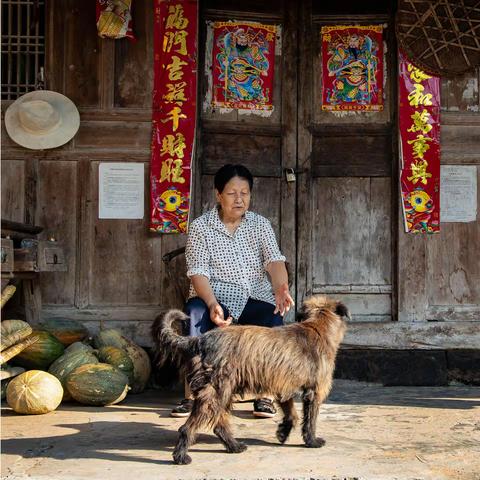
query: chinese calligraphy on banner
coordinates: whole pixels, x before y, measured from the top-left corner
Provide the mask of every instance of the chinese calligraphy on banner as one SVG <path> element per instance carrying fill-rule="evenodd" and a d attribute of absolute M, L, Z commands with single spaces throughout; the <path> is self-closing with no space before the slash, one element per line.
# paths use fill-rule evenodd
<path fill-rule="evenodd" d="M 437 233 L 440 229 L 440 142 L 439 138 L 440 130 L 440 78 L 429 75 L 410 63 L 403 53 L 399 51 L 399 115 L 401 183 L 402 202 L 406 232 L 417 233 Z"/>
<path fill-rule="evenodd" d="M 269 110 L 273 109 L 273 87 L 276 26 L 247 22 L 213 22 L 214 36 L 212 57 L 213 91 L 213 106 L 227 108 Z"/>
<path fill-rule="evenodd" d="M 191 163 L 194 148 L 196 113 L 197 63 L 197 0 L 155 0 L 154 33 L 154 78 L 150 180 L 151 186 L 151 213 L 150 230 L 159 233 L 187 233 L 190 201 L 191 171 Z"/>
<path fill-rule="evenodd" d="M 383 109 L 383 71 L 384 67 L 382 25 L 358 26 L 340 26 L 325 26 L 321 28 L 322 40 L 322 110 L 378 111 Z"/>

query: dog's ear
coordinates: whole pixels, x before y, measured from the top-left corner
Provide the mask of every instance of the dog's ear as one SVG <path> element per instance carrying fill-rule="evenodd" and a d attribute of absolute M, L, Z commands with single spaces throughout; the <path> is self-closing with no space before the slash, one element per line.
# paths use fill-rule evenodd
<path fill-rule="evenodd" d="M 350 313 L 348 309 L 343 303 L 339 302 L 338 302 L 336 306 L 335 313 L 341 317 L 345 317 L 351 320 L 351 318 Z"/>
<path fill-rule="evenodd" d="M 304 309 L 302 308 L 297 312 L 295 320 L 297 322 L 301 322 L 305 321 L 308 317 L 308 316 Z"/>

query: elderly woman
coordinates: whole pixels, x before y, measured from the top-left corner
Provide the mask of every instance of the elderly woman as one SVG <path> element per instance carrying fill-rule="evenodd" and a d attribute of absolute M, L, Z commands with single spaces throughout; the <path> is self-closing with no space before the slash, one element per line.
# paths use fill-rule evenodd
<path fill-rule="evenodd" d="M 249 210 L 253 180 L 252 174 L 245 166 L 228 164 L 219 169 L 215 176 L 214 185 L 218 205 L 191 223 L 186 249 L 187 274 L 191 282 L 189 298 L 185 310 L 190 318 L 190 335 L 198 336 L 214 328 L 223 328 L 233 323 L 271 327 L 282 325 L 284 316 L 294 304 L 289 291 L 285 258 L 279 250 L 271 224 L 267 219 Z M 273 417 L 276 411 L 271 398 L 261 398 L 254 401 L 254 415 L 258 417 Z M 187 390 L 186 397 L 171 413 L 173 417 L 189 416 L 193 402 Z"/>

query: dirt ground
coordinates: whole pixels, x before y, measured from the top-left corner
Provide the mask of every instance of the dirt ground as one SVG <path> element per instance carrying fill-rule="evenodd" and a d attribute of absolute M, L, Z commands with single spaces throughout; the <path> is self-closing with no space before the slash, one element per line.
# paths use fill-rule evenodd
<path fill-rule="evenodd" d="M 187 466 L 174 466 L 171 455 L 178 429 L 185 420 L 169 417 L 169 411 L 180 394 L 170 391 L 149 390 L 139 395 L 131 395 L 121 404 L 109 407 L 88 407 L 73 403 L 63 405 L 56 411 L 42 416 L 23 416 L 13 413 L 6 405 L 2 405 L 2 478 L 10 480 L 21 479 L 63 480 L 170 479 L 386 479 L 480 480 L 480 388 L 460 386 L 446 387 L 390 387 L 337 380 L 329 399 L 322 407 L 318 422 L 318 434 L 328 442 L 320 449 L 303 448 L 299 430 L 294 431 L 285 445 L 279 445 L 274 435 L 279 416 L 274 419 L 256 419 L 251 415 L 252 403 L 236 403 L 233 421 L 236 436 L 248 444 L 248 450 L 241 454 L 227 454 L 212 432 L 202 433 L 190 451 L 194 463 Z"/>

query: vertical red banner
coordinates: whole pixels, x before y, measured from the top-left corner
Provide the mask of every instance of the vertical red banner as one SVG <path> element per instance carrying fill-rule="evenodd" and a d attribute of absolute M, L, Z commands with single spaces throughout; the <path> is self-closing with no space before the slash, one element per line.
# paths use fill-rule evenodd
<path fill-rule="evenodd" d="M 399 116 L 401 183 L 402 202 L 406 233 L 438 233 L 440 228 L 440 78 L 429 75 L 410 63 L 403 53 L 399 51 Z"/>
<path fill-rule="evenodd" d="M 191 166 L 194 149 L 196 117 L 198 0 L 155 0 L 154 9 L 154 80 L 150 179 L 151 207 L 150 230 L 159 233 L 187 233 L 190 202 L 191 176 Z"/>
<path fill-rule="evenodd" d="M 383 109 L 383 71 L 384 67 L 383 48 L 383 25 L 356 26 L 336 25 L 321 27 L 322 43 L 322 110 L 328 110 L 379 111 Z"/>

